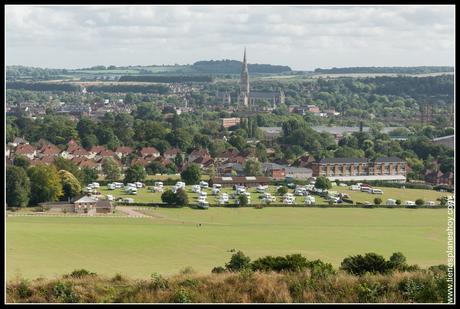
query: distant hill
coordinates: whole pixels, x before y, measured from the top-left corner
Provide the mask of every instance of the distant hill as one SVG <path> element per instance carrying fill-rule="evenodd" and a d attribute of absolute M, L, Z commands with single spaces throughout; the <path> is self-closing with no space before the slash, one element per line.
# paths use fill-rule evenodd
<path fill-rule="evenodd" d="M 201 61 L 195 62 L 192 66 L 192 70 L 202 73 L 229 74 L 240 74 L 242 67 L 242 62 L 234 60 L 211 60 L 209 61 Z M 249 73 L 257 74 L 258 73 L 279 73 L 290 72 L 293 70 L 288 66 L 277 65 L 263 64 L 248 64 Z"/>
<path fill-rule="evenodd" d="M 416 67 L 348 67 L 338 68 L 334 67 L 330 69 L 323 69 L 319 68 L 315 69 L 314 73 L 344 74 L 361 73 L 378 73 L 401 74 L 424 74 L 435 73 L 450 72 L 454 72 L 454 68 L 447 66 L 418 66 Z"/>

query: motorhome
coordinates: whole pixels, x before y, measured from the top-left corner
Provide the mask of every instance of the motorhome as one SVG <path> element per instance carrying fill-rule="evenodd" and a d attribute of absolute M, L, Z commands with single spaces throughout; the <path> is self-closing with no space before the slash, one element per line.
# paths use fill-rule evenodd
<path fill-rule="evenodd" d="M 218 188 L 212 188 L 212 192 L 210 192 L 214 195 L 217 195 L 220 191 L 220 189 Z"/>
<path fill-rule="evenodd" d="M 143 187 L 143 183 L 141 182 L 136 182 L 133 184 L 135 184 L 137 188 L 142 188 Z"/>
<path fill-rule="evenodd" d="M 111 195 L 106 195 L 107 199 L 107 200 L 112 201 L 114 200 L 114 197 Z"/>
<path fill-rule="evenodd" d="M 213 184 L 213 188 L 220 189 L 222 188 L 222 185 L 220 184 Z"/>
<path fill-rule="evenodd" d="M 415 206 L 415 202 L 413 201 L 405 201 L 404 205 L 405 204 L 407 206 Z"/>
<path fill-rule="evenodd" d="M 111 190 L 115 190 L 116 189 L 116 185 L 113 183 L 109 183 L 108 185 L 108 189 Z"/>
<path fill-rule="evenodd" d="M 94 182 L 90 184 L 93 186 L 91 187 L 96 188 L 100 188 L 100 184 L 98 182 Z"/>
<path fill-rule="evenodd" d="M 256 191 L 256 192 L 261 193 L 263 193 L 267 190 L 268 186 L 264 186 L 261 185 L 257 186 Z"/>
<path fill-rule="evenodd" d="M 352 185 L 351 187 L 350 185 L 350 190 L 355 191 L 360 191 L 361 189 L 361 187 L 357 185 Z"/>
<path fill-rule="evenodd" d="M 163 187 L 163 182 L 155 182 L 154 185 L 156 187 Z"/>
<path fill-rule="evenodd" d="M 178 188 L 184 188 L 185 187 L 185 183 L 180 181 L 178 182 L 174 185 Z"/>
<path fill-rule="evenodd" d="M 433 201 L 427 201 L 425 204 L 428 206 L 435 206 L 435 202 Z"/>
<path fill-rule="evenodd" d="M 201 188 L 208 188 L 209 186 L 208 182 L 202 181 L 200 181 L 200 184 L 199 184 Z"/>
<path fill-rule="evenodd" d="M 238 195 L 242 194 L 246 192 L 246 189 L 243 187 L 237 187 L 236 192 Z"/>
<path fill-rule="evenodd" d="M 192 188 L 192 192 L 197 193 L 201 192 L 201 188 L 200 185 L 193 185 Z"/>
<path fill-rule="evenodd" d="M 311 196 L 306 196 L 305 199 L 305 204 L 310 205 L 311 205 L 315 204 L 316 200 L 315 201 L 315 197 Z"/>
<path fill-rule="evenodd" d="M 201 191 L 199 192 L 199 196 L 207 197 L 205 196 L 207 196 L 207 192 Z"/>
<path fill-rule="evenodd" d="M 201 209 L 208 209 L 209 207 L 209 203 L 206 201 L 202 201 L 198 203 L 198 208 Z"/>
<path fill-rule="evenodd" d="M 387 199 L 386 204 L 387 205 L 393 206 L 396 205 L 396 200 L 394 199 Z"/>
<path fill-rule="evenodd" d="M 372 194 L 383 194 L 383 191 L 380 189 L 372 189 Z"/>
<path fill-rule="evenodd" d="M 372 191 L 372 189 L 371 188 L 366 186 L 362 186 L 361 188 L 360 186 L 360 191 L 362 192 L 366 192 L 371 193 Z"/>

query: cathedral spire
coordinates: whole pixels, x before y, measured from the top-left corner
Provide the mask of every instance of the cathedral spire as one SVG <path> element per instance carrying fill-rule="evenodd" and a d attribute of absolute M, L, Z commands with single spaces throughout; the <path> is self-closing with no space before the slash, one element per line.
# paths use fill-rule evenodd
<path fill-rule="evenodd" d="M 244 54 L 242 68 L 240 83 L 240 91 L 243 93 L 249 93 L 249 78 L 247 62 L 246 53 L 246 48 L 244 48 Z"/>

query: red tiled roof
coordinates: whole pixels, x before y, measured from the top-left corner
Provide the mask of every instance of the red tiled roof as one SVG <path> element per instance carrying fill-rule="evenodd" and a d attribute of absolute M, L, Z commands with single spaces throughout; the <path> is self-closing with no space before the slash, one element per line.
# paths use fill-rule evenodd
<path fill-rule="evenodd" d="M 113 157 L 115 153 L 113 151 L 109 150 L 104 150 L 100 152 L 97 154 L 103 157 Z"/>
<path fill-rule="evenodd" d="M 97 154 L 107 149 L 103 146 L 93 146 L 92 148 L 91 146 L 90 153 L 95 153 Z"/>
<path fill-rule="evenodd" d="M 77 148 L 71 152 L 70 153 L 74 155 L 77 155 L 84 156 L 89 154 L 89 152 L 84 149 L 85 148 L 79 147 Z"/>
<path fill-rule="evenodd" d="M 128 154 L 132 153 L 132 151 L 133 151 L 131 147 L 127 147 L 121 146 L 120 147 L 116 147 L 118 148 L 114 151 L 117 153 Z"/>
<path fill-rule="evenodd" d="M 54 162 L 55 158 L 56 157 L 52 155 L 48 155 L 41 158 L 41 160 L 42 163 L 50 164 Z"/>
<path fill-rule="evenodd" d="M 93 161 L 88 159 L 83 159 L 78 165 L 79 167 L 84 168 L 92 168 L 96 167 L 97 164 Z"/>
<path fill-rule="evenodd" d="M 40 149 L 40 153 L 44 155 L 56 155 L 60 153 L 61 151 L 58 147 L 52 144 L 46 144 Z"/>
<path fill-rule="evenodd" d="M 134 166 L 136 164 L 140 164 L 145 167 L 146 166 L 150 163 L 150 162 L 146 160 L 143 158 L 135 158 L 135 159 L 131 161 L 131 166 Z"/>
<path fill-rule="evenodd" d="M 33 154 L 36 149 L 35 147 L 29 144 L 24 144 L 17 146 L 17 147 L 15 151 L 16 154 Z"/>
<path fill-rule="evenodd" d="M 140 152 L 143 157 L 144 155 L 144 157 L 148 155 L 155 154 L 159 154 L 160 152 L 154 147 L 145 147 L 143 148 L 142 148 Z"/>
<path fill-rule="evenodd" d="M 180 151 L 180 149 L 176 148 L 171 148 L 167 150 L 164 153 L 164 155 L 177 155 Z"/>

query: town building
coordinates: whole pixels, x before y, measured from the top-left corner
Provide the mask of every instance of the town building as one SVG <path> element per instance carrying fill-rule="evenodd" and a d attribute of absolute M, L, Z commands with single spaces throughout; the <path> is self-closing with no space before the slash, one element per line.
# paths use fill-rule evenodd
<path fill-rule="evenodd" d="M 406 162 L 400 158 L 394 157 L 381 157 L 371 161 L 365 158 L 324 158 L 312 164 L 313 174 L 314 177 L 321 176 L 325 176 L 331 180 L 354 181 L 377 180 L 397 182 L 406 182 Z"/>
<path fill-rule="evenodd" d="M 222 127 L 225 128 L 229 128 L 240 124 L 241 119 L 236 117 L 232 118 L 221 118 L 222 123 Z"/>

